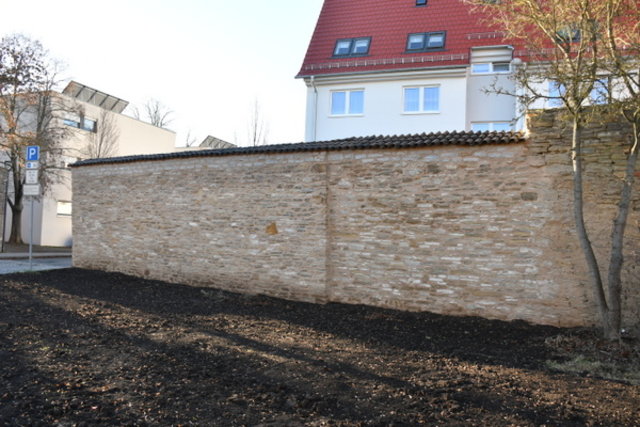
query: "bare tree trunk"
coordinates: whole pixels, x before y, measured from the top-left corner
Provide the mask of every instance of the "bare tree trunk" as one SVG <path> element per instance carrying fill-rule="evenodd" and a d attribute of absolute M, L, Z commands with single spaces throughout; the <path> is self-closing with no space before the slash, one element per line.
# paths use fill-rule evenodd
<path fill-rule="evenodd" d="M 622 320 L 621 298 L 622 288 L 622 282 L 621 275 L 624 258 L 623 251 L 623 246 L 624 234 L 631 202 L 635 168 L 638 155 L 639 136 L 638 121 L 633 124 L 633 144 L 627 160 L 626 171 L 620 198 L 618 205 L 618 211 L 613 223 L 611 242 L 612 241 L 608 279 L 609 321 L 610 329 L 607 338 L 613 340 L 620 339 L 620 335 Z"/>
<path fill-rule="evenodd" d="M 21 176 L 21 172 L 19 163 L 19 159 L 17 156 L 13 156 L 11 169 L 13 182 L 14 194 L 14 198 L 13 203 L 9 198 L 8 200 L 12 213 L 12 221 L 11 232 L 9 240 L 9 243 L 18 244 L 23 244 L 22 233 L 22 223 L 23 199 L 23 184 Z"/>
<path fill-rule="evenodd" d="M 572 152 L 573 179 L 574 183 L 573 189 L 574 201 L 574 216 L 576 224 L 577 235 L 590 272 L 595 299 L 605 335 L 608 336 L 612 328 L 608 314 L 609 310 L 604 291 L 602 279 L 597 259 L 593 250 L 584 221 L 582 171 L 583 173 L 582 160 L 582 144 L 581 137 L 582 129 L 577 115 L 573 116 Z"/>
<path fill-rule="evenodd" d="M 9 243 L 17 244 L 21 244 L 23 243 L 21 231 L 22 225 L 22 216 L 23 206 L 21 201 L 17 204 L 10 205 L 12 214 L 11 232 L 9 240 Z"/>

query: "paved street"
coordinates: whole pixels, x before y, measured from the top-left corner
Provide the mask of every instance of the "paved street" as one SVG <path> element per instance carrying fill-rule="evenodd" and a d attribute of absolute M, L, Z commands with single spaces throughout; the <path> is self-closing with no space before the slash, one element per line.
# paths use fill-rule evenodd
<path fill-rule="evenodd" d="M 43 258 L 34 258 L 33 261 L 31 270 L 36 271 L 49 270 L 54 269 L 67 268 L 71 267 L 72 261 L 71 256 L 67 257 Z M 28 258 L 21 258 L 19 259 L 0 259 L 0 274 L 6 274 L 18 272 L 25 272 L 30 270 L 30 267 Z"/>

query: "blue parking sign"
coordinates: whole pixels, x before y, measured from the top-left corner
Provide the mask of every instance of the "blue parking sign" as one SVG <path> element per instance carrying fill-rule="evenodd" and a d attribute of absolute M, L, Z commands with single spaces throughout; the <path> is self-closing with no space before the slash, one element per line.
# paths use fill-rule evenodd
<path fill-rule="evenodd" d="M 27 149 L 27 161 L 39 161 L 39 151 L 40 147 L 38 146 L 28 146 Z"/>

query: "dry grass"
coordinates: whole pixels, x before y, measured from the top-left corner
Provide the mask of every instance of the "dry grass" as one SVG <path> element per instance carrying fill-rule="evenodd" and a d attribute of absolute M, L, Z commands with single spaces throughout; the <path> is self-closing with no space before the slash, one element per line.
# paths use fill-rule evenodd
<path fill-rule="evenodd" d="M 580 330 L 573 333 L 554 336 L 546 339 L 545 342 L 553 352 L 554 359 L 547 361 L 546 366 L 553 370 L 584 376 L 589 376 L 624 382 L 635 385 L 640 385 L 640 340 L 627 338 L 619 342 L 612 342 L 604 340 L 597 336 L 593 330 Z"/>

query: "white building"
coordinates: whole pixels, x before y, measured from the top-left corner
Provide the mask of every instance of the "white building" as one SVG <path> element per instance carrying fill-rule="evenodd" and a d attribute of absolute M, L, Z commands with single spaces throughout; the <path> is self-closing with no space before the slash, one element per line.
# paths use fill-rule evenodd
<path fill-rule="evenodd" d="M 307 87 L 306 141 L 321 141 L 358 136 L 416 134 L 443 131 L 515 131 L 524 129 L 524 108 L 513 95 L 523 92 L 510 77 L 516 67 L 533 59 L 526 47 L 510 44 L 504 33 L 488 26 L 485 19 L 464 0 L 367 0 L 325 0 L 298 77 L 303 79 Z M 534 84 L 537 93 L 544 96 L 526 108 L 553 108 L 563 106 L 559 96 L 563 89 L 554 82 L 545 80 Z M 598 104 L 607 102 L 607 93 L 617 93 L 604 75 L 601 81 L 597 82 L 587 103 Z"/>
<path fill-rule="evenodd" d="M 298 77 L 303 78 L 308 88 L 305 140 L 312 141 L 379 134 L 387 135 L 460 130 L 517 130 L 522 126 L 517 121 L 515 97 L 505 95 L 487 94 L 485 90 L 495 84 L 508 91 L 514 91 L 514 84 L 508 77 L 513 67 L 514 47 L 503 42 L 501 33 L 487 29 L 464 1 L 368 0 L 349 1 L 325 0 L 318 22 Z"/>
<path fill-rule="evenodd" d="M 163 129 L 122 114 L 128 102 L 73 81 L 58 96 L 63 103 L 69 107 L 58 119 L 61 124 L 70 128 L 69 136 L 63 143 L 63 155 L 54 161 L 60 168 L 56 182 L 48 190 L 39 201 L 34 202 L 33 244 L 48 246 L 68 246 L 72 245 L 71 228 L 72 196 L 71 185 L 71 175 L 67 165 L 81 159 L 95 156 L 95 147 L 98 139 L 104 137 L 101 133 L 108 126 L 111 131 L 111 142 L 112 148 L 102 151 L 102 156 L 106 157 L 175 152 L 175 132 Z M 29 242 L 31 233 L 30 224 L 30 201 L 23 197 L 22 236 L 24 241 Z M 10 238 L 11 210 L 7 207 L 7 219 L 5 229 L 5 239 Z M 9 197 L 13 194 L 10 186 Z"/>

